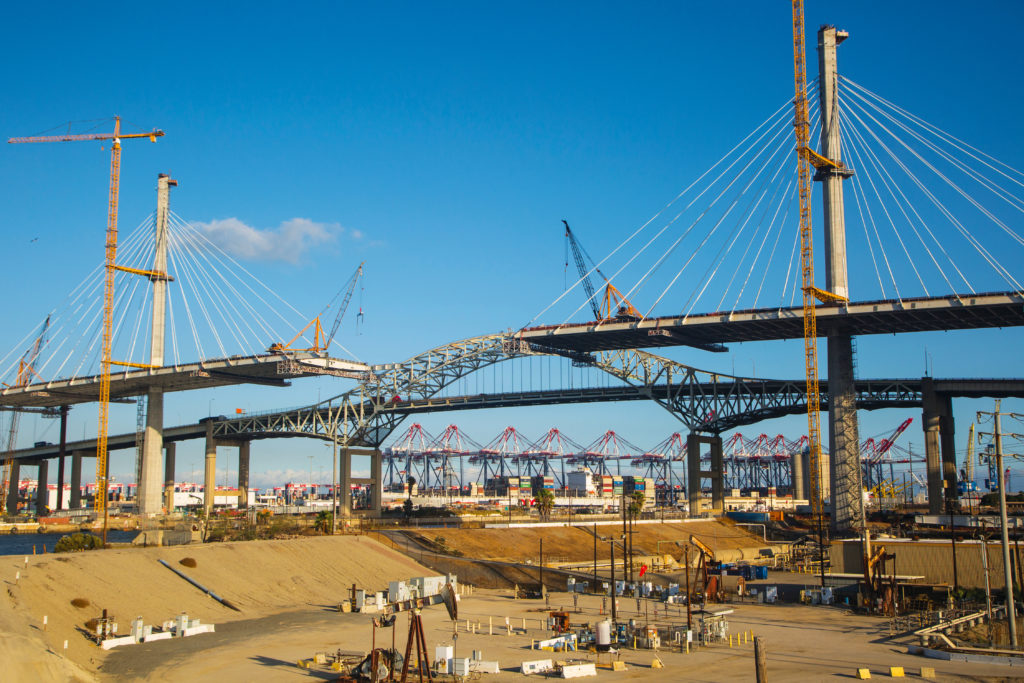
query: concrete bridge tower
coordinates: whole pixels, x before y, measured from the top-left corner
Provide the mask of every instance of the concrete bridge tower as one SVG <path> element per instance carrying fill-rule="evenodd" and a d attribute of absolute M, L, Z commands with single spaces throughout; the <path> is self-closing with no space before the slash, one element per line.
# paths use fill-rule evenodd
<path fill-rule="evenodd" d="M 138 490 L 139 514 L 149 516 L 161 513 L 165 484 L 163 473 L 163 413 L 164 397 L 162 387 L 150 386 L 147 391 L 147 410 L 140 481 Z M 178 182 L 161 173 L 158 178 L 158 196 L 155 226 L 155 254 L 151 278 L 153 293 L 150 366 L 163 367 L 166 328 L 167 254 L 167 229 L 170 188 Z"/>
<path fill-rule="evenodd" d="M 864 514 L 859 446 L 859 432 L 854 381 L 853 336 L 840 330 L 831 330 L 827 339 L 827 357 L 829 404 L 829 451 L 833 531 L 841 533 L 860 529 L 864 522 Z M 822 182 L 825 232 L 826 290 L 849 299 L 842 181 L 852 173 L 839 166 L 818 168 L 814 179 Z M 838 77 L 836 48 L 849 34 L 826 25 L 818 31 L 819 89 L 821 117 L 821 154 L 838 165 L 841 160 L 838 107 Z"/>

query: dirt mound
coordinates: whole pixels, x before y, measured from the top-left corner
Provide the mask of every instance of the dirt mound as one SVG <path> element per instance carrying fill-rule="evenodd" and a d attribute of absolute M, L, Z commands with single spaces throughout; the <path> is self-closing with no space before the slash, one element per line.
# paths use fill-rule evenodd
<path fill-rule="evenodd" d="M 0 571 L 7 579 L 6 609 L 0 611 L 0 657 L 19 666 L 10 680 L 90 680 L 105 655 L 86 638 L 85 623 L 106 608 L 125 633 L 132 619 L 140 615 L 147 624 L 159 624 L 182 612 L 210 623 L 249 619 L 305 606 L 330 606 L 342 600 L 353 583 L 370 590 L 386 588 L 389 581 L 430 573 L 426 569 L 400 553 L 362 536 L 338 536 L 255 542 L 220 543 L 197 546 L 117 549 L 79 553 L 68 556 L 45 555 L 37 556 L 9 556 L 0 558 Z M 213 600 L 159 563 L 157 559 L 179 568 L 184 557 L 194 558 L 197 565 L 184 573 L 242 609 L 237 613 Z M 68 662 L 55 654 L 63 651 L 63 641 L 68 640 Z M 92 603 L 86 609 L 72 606 L 73 598 Z M 18 583 L 13 582 L 16 570 L 22 574 Z M 43 631 L 43 616 L 48 622 Z"/>
<path fill-rule="evenodd" d="M 594 556 L 593 524 L 571 527 L 567 526 L 488 529 L 443 529 L 417 534 L 428 548 L 436 546 L 435 538 L 442 535 L 445 547 L 457 549 L 464 557 L 519 562 L 538 562 L 541 538 L 544 542 L 545 563 L 572 562 L 585 562 Z M 730 524 L 717 520 L 635 524 L 633 540 L 635 555 L 671 554 L 678 558 L 682 552 L 675 546 L 674 541 L 688 541 L 691 533 L 715 551 L 747 549 L 752 551 L 765 545 L 762 539 Z M 622 531 L 621 523 L 608 522 L 596 524 L 597 536 L 618 538 Z M 607 560 L 610 553 L 608 543 L 598 541 L 597 554 L 599 560 Z"/>

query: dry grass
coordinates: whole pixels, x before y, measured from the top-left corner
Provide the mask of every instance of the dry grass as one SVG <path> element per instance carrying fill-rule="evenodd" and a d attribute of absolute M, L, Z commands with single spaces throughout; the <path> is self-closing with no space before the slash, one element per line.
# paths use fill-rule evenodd
<path fill-rule="evenodd" d="M 197 562 L 194 558 L 186 557 L 179 560 L 179 564 L 189 568 L 193 568 L 197 567 Z"/>
<path fill-rule="evenodd" d="M 74 598 L 69 602 L 75 607 L 81 609 L 87 607 L 91 604 L 90 600 L 83 598 Z"/>

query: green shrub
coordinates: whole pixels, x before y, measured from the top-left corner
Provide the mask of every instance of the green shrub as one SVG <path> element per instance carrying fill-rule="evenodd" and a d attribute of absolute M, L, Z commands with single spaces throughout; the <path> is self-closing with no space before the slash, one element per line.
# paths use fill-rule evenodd
<path fill-rule="evenodd" d="M 103 543 L 101 538 L 91 534 L 79 533 L 75 533 L 67 536 L 62 536 L 55 545 L 54 552 L 75 552 L 103 548 Z"/>

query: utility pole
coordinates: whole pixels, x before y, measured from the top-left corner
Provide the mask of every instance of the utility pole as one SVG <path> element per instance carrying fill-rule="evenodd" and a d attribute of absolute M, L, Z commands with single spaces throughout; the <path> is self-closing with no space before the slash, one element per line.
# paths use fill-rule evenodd
<path fill-rule="evenodd" d="M 989 415 L 993 417 L 994 425 L 994 434 L 995 448 L 997 483 L 1000 509 L 1001 538 L 1003 558 L 1007 616 L 1012 650 L 1018 649 L 1018 640 L 1013 589 L 1013 581 L 1010 563 L 1010 555 L 1008 533 L 1008 524 L 1006 502 L 1006 490 L 1003 471 L 1003 459 L 1001 419 L 1001 400 L 995 399 L 995 410 L 991 413 L 979 411 L 977 415 L 979 422 L 983 415 Z M 1017 434 L 1008 434 L 1014 438 L 1024 438 L 1024 436 Z M 984 434 L 979 432 L 979 438 Z"/>
<path fill-rule="evenodd" d="M 614 537 L 609 537 L 610 549 L 610 566 L 611 570 L 610 579 L 611 589 L 610 587 L 611 601 L 611 615 L 612 627 L 614 630 L 617 618 L 616 603 L 615 569 L 614 546 Z"/>

